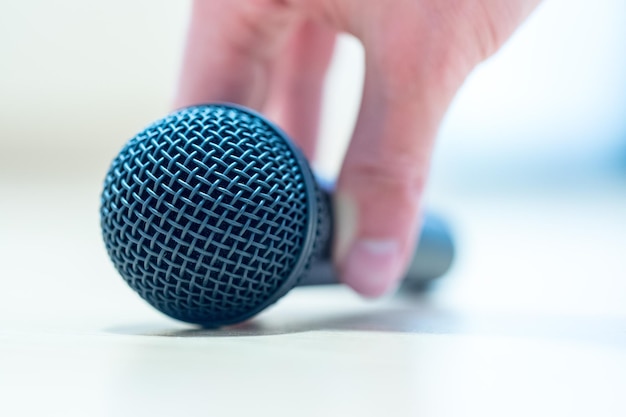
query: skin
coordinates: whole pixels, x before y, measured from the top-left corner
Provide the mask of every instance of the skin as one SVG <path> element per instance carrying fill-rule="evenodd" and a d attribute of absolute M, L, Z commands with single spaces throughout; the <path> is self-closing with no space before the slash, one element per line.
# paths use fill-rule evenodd
<path fill-rule="evenodd" d="M 364 296 L 375 297 L 393 289 L 403 275 L 412 256 L 420 225 L 420 205 L 434 143 L 440 123 L 452 99 L 474 67 L 496 52 L 538 4 L 538 0 L 194 0 L 175 108 L 210 102 L 231 102 L 247 106 L 262 112 L 283 128 L 310 160 L 315 153 L 323 84 L 338 32 L 347 32 L 361 40 L 366 52 L 366 72 L 363 96 L 358 119 L 338 181 L 334 202 L 337 226 L 334 239 L 334 260 L 342 281 Z"/>

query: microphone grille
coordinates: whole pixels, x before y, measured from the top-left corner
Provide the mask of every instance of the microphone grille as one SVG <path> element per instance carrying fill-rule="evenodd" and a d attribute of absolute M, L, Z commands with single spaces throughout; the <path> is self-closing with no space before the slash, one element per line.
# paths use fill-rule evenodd
<path fill-rule="evenodd" d="M 300 154 L 275 127 L 256 114 L 229 105 L 205 105 L 180 110 L 151 125 L 128 142 L 112 163 L 105 179 L 101 202 L 101 226 L 107 251 L 116 268 L 129 285 L 154 307 L 176 319 L 211 326 L 239 322 L 255 314 L 275 301 L 293 286 L 307 268 L 319 239 L 317 207 L 320 194 L 315 188 L 311 172 Z"/>

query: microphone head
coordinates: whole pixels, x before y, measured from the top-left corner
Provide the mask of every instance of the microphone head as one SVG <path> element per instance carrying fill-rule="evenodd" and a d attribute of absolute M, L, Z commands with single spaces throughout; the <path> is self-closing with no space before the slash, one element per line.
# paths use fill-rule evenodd
<path fill-rule="evenodd" d="M 202 105 L 179 110 L 154 123 L 131 139 L 113 161 L 105 179 L 101 200 L 101 227 L 106 249 L 115 267 L 128 284 L 146 301 L 165 314 L 179 320 L 211 327 L 241 322 L 253 316 L 276 301 L 298 283 L 330 237 L 330 219 L 328 203 L 318 188 L 306 160 L 278 128 L 256 113 L 234 105 Z"/>

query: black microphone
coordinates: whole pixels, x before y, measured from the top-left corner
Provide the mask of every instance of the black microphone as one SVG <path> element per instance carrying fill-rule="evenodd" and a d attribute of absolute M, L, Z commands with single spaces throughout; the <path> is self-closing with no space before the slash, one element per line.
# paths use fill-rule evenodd
<path fill-rule="evenodd" d="M 130 140 L 113 161 L 105 178 L 100 211 L 102 232 L 107 252 L 115 267 L 130 287 L 155 308 L 172 318 L 209 327 L 234 324 L 250 318 L 275 302 L 295 286 L 337 283 L 337 277 L 329 261 L 333 227 L 330 197 L 316 182 L 305 158 L 281 130 L 260 115 L 248 109 L 230 104 L 209 104 L 181 109 L 152 124 Z M 420 287 L 446 272 L 451 265 L 454 249 L 448 229 L 442 221 L 431 215 L 426 215 L 416 254 L 406 279 L 406 285 Z"/>

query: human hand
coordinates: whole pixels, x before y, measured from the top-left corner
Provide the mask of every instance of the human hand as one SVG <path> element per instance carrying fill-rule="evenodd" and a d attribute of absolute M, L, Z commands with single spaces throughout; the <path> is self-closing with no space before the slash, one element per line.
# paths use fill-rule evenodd
<path fill-rule="evenodd" d="M 495 52 L 541 0 L 194 0 L 181 77 L 175 105 L 179 107 L 209 102 L 232 102 L 260 110 L 285 130 L 311 160 L 315 152 L 323 83 L 338 32 L 347 32 L 359 38 L 366 51 L 366 74 L 360 113 L 337 184 L 335 199 L 336 226 L 333 256 L 342 281 L 364 296 L 377 296 L 395 287 L 411 260 L 419 228 L 419 210 L 435 136 L 449 103 L 472 69 Z"/>

